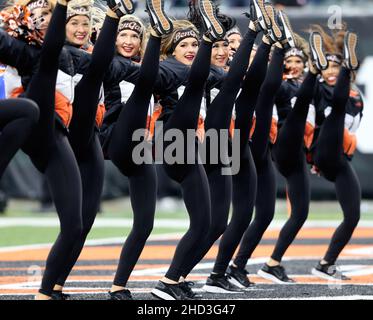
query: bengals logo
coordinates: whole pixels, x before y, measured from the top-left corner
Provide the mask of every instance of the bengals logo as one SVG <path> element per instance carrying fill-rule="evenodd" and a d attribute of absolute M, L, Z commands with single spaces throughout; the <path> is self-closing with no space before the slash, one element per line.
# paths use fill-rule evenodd
<path fill-rule="evenodd" d="M 31 11 L 37 8 L 49 8 L 50 6 L 47 0 L 37 0 L 32 2 L 27 5 L 27 8 Z"/>

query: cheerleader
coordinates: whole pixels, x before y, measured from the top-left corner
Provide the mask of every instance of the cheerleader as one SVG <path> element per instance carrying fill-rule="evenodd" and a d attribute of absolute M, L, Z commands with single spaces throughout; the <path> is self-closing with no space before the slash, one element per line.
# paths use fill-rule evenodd
<path fill-rule="evenodd" d="M 342 209 L 344 218 L 342 222 L 336 230 L 333 235 L 325 256 L 311 272 L 317 276 L 327 279 L 347 280 L 348 278 L 339 272 L 335 266 L 336 260 L 349 241 L 360 219 L 361 190 L 359 181 L 351 162 L 356 146 L 356 132 L 362 119 L 363 103 L 362 95 L 354 83 L 355 73 L 359 66 L 358 58 L 356 53 L 358 37 L 355 33 L 347 31 L 343 28 L 337 32 L 333 37 L 329 35 L 320 27 L 316 25 L 315 30 L 319 32 L 326 51 L 326 57 L 330 66 L 322 72 L 322 76 L 316 87 L 315 97 L 316 119 L 315 141 L 311 150 L 316 171 L 320 173 L 325 179 L 334 183 L 337 197 Z"/>

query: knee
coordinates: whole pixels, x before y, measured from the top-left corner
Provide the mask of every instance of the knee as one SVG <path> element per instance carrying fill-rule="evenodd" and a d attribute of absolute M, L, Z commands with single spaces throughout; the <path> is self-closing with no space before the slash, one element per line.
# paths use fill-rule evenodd
<path fill-rule="evenodd" d="M 207 221 L 199 225 L 198 229 L 197 230 L 198 233 L 205 236 L 209 231 L 211 226 L 211 224 L 209 220 L 205 220 Z"/>
<path fill-rule="evenodd" d="M 239 219 L 232 219 L 231 223 L 234 227 L 234 231 L 235 229 L 238 234 L 243 234 L 249 226 L 251 221 L 251 217 L 243 217 Z"/>
<path fill-rule="evenodd" d="M 140 225 L 142 226 L 134 226 L 132 232 L 136 238 L 137 239 L 144 242 L 146 241 L 152 232 L 153 230 L 153 223 L 144 223 Z"/>
<path fill-rule="evenodd" d="M 306 221 L 308 216 L 308 211 L 307 213 L 302 215 L 299 219 L 299 223 L 302 227 Z"/>
<path fill-rule="evenodd" d="M 29 121 L 31 125 L 36 125 L 39 119 L 39 117 L 40 111 L 38 106 L 34 101 L 30 100 L 25 100 L 26 103 L 27 101 L 27 107 L 26 107 L 23 109 L 24 115 Z"/>
<path fill-rule="evenodd" d="M 227 223 L 221 223 L 219 224 L 211 225 L 209 232 L 211 239 L 213 239 L 215 241 L 224 233 L 227 227 Z"/>
<path fill-rule="evenodd" d="M 73 224 L 66 228 L 61 228 L 61 235 L 65 240 L 67 242 L 74 242 L 81 237 L 82 237 L 83 233 L 83 228 L 82 224 Z"/>
<path fill-rule="evenodd" d="M 327 148 L 323 148 L 323 146 L 320 147 L 321 142 L 318 142 L 318 144 L 314 151 L 313 155 L 313 159 L 317 166 L 327 164 L 330 159 L 329 158 L 328 152 Z"/>
<path fill-rule="evenodd" d="M 77 238 L 82 236 L 83 232 L 83 226 L 80 224 L 78 225 L 73 228 L 72 229 L 71 233 L 74 238 Z"/>
<path fill-rule="evenodd" d="M 210 229 L 211 225 L 209 220 L 205 220 L 207 221 L 191 224 L 189 230 L 189 231 L 195 235 L 192 237 L 197 238 L 204 237 L 211 231 Z"/>
<path fill-rule="evenodd" d="M 81 236 L 85 238 L 87 237 L 92 228 L 92 224 L 88 224 L 90 225 L 83 225 L 81 232 Z"/>
<path fill-rule="evenodd" d="M 315 154 L 314 159 L 315 164 L 322 173 L 327 176 L 334 176 L 333 181 L 335 178 L 335 176 L 338 170 L 339 163 L 337 161 L 333 156 L 324 151 L 322 152 L 317 152 L 316 150 Z"/>
<path fill-rule="evenodd" d="M 112 148 L 114 149 L 109 148 L 108 153 L 109 157 L 113 163 L 121 172 L 123 175 L 128 176 L 132 173 L 134 173 L 134 167 L 131 161 L 128 159 L 127 154 L 118 148 Z"/>
<path fill-rule="evenodd" d="M 265 231 L 268 227 L 272 221 L 273 219 L 273 215 L 269 217 L 255 217 L 255 218 L 252 223 L 253 227 L 254 225 L 256 230 Z"/>
<path fill-rule="evenodd" d="M 360 220 L 360 213 L 356 213 L 358 214 L 350 215 L 349 216 L 344 218 L 343 222 L 347 227 L 351 229 L 355 229 L 358 224 Z"/>
<path fill-rule="evenodd" d="M 307 219 L 308 215 L 308 211 L 306 210 L 295 213 L 293 211 L 292 215 L 290 219 L 292 222 L 292 224 L 298 228 L 300 228 L 303 226 Z"/>

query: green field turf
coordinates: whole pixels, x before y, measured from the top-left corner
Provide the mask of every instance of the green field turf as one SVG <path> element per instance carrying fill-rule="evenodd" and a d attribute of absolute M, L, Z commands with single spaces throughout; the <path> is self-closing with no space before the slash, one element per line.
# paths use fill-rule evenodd
<path fill-rule="evenodd" d="M 45 218 L 56 217 L 56 212 L 44 213 L 35 213 L 38 203 L 30 201 L 11 201 L 5 214 L 0 216 L 0 247 L 22 245 L 49 243 L 54 241 L 58 233 L 58 227 L 38 227 L 23 226 L 1 227 L 1 222 L 9 218 L 35 218 L 35 222 L 40 218 Z M 339 221 L 343 218 L 337 202 L 312 202 L 309 217 L 309 221 L 321 221 L 330 220 Z M 122 218 L 132 219 L 132 211 L 128 199 L 124 200 L 107 201 L 102 204 L 102 212 L 98 216 L 100 220 L 106 220 Z M 100 239 L 118 237 L 124 237 L 128 235 L 130 229 L 127 227 L 119 226 L 117 227 L 112 226 L 108 227 L 94 227 L 88 239 Z M 170 219 L 178 221 L 187 221 L 188 217 L 187 212 L 182 208 L 171 212 L 156 211 L 156 220 L 166 219 Z M 278 222 L 287 218 L 286 203 L 281 199 L 277 204 L 275 218 Z M 186 228 L 169 226 L 171 227 L 159 227 L 154 229 L 152 234 L 163 234 L 184 232 Z M 362 206 L 362 220 L 373 220 L 373 204 L 370 202 L 364 202 Z"/>
<path fill-rule="evenodd" d="M 16 246 L 20 245 L 43 244 L 53 243 L 57 236 L 59 229 L 52 227 L 9 227 L 5 228 L 0 228 L 0 247 Z M 89 235 L 88 239 L 96 239 L 94 240 L 121 237 L 125 238 L 128 234 L 130 229 L 121 227 L 123 228 L 94 228 Z M 155 228 L 152 233 L 153 235 L 173 233 L 181 232 L 184 230 L 180 229 Z"/>
<path fill-rule="evenodd" d="M 56 212 L 40 213 L 36 212 L 38 205 L 35 201 L 25 201 L 11 200 L 6 212 L 4 215 L 0 215 L 0 219 L 4 217 L 56 217 Z M 325 202 L 311 202 L 309 217 L 309 220 L 340 220 L 342 217 L 342 212 L 337 202 L 331 201 L 327 201 Z M 121 200 L 105 201 L 102 205 L 101 212 L 97 217 L 106 218 L 132 218 L 132 211 L 128 199 Z M 163 211 L 157 207 L 156 215 L 156 219 L 188 219 L 187 211 L 183 208 L 170 212 Z M 276 207 L 275 219 L 280 220 L 286 219 L 287 215 L 287 208 L 284 200 L 277 200 Z M 361 213 L 363 219 L 373 220 L 373 201 L 363 201 Z"/>

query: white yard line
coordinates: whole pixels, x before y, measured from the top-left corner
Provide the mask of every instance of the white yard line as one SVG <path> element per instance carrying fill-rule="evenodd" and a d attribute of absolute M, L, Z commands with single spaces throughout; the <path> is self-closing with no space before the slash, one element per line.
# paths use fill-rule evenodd
<path fill-rule="evenodd" d="M 54 244 L 50 243 L 41 244 L 25 245 L 18 246 L 0 247 L 0 252 L 9 252 L 29 250 L 46 249 L 50 248 Z M 93 240 L 87 240 L 86 243 L 87 246 L 95 246 L 113 244 L 123 244 L 127 237 L 116 237 L 114 238 L 109 238 Z M 177 240 L 183 235 L 179 233 L 167 233 L 169 234 L 155 235 L 151 235 L 148 240 L 149 241 Z"/>
<path fill-rule="evenodd" d="M 34 217 L 16 218 L 2 217 L 0 220 L 0 228 L 25 226 L 36 227 L 59 227 L 59 222 L 57 217 L 47 217 L 49 218 L 40 217 L 36 218 Z M 119 227 L 131 227 L 133 220 L 125 218 L 97 218 L 94 225 L 95 228 Z M 187 228 L 189 225 L 189 219 L 155 219 L 155 227 L 166 228 Z M 307 221 L 304 226 L 304 228 L 335 228 L 342 222 L 338 220 L 326 220 L 324 221 Z M 273 221 L 269 227 L 269 229 L 280 229 L 286 221 L 284 220 L 279 220 L 277 221 Z M 363 221 L 359 223 L 359 227 L 366 227 L 368 228 L 373 227 L 373 221 Z"/>
<path fill-rule="evenodd" d="M 0 228 L 11 227 L 59 227 L 59 221 L 57 217 L 55 218 L 51 217 L 45 218 L 37 218 L 33 217 L 29 218 L 9 218 L 5 217 L 0 219 Z M 132 227 L 133 221 L 132 219 L 106 218 L 97 218 L 94 224 L 94 228 L 107 228 L 109 227 L 116 228 Z M 156 219 L 154 225 L 155 227 L 162 228 L 187 228 L 189 225 L 189 221 L 182 219 Z"/>
<path fill-rule="evenodd" d="M 368 256 L 372 257 L 373 259 L 373 246 L 371 246 L 369 247 L 360 248 L 354 249 L 347 249 L 345 252 L 345 253 L 353 255 Z"/>

